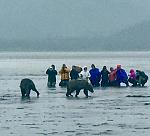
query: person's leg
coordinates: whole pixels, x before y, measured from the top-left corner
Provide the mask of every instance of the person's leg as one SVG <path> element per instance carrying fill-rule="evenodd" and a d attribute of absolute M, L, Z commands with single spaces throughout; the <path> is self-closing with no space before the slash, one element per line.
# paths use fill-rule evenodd
<path fill-rule="evenodd" d="M 130 78 L 129 77 L 128 82 L 132 84 L 133 87 L 137 86 L 137 81 L 134 79 Z"/>
<path fill-rule="evenodd" d="M 60 86 L 64 86 L 64 87 L 68 85 L 69 80 L 61 80 L 60 84 L 58 85 Z"/>
<path fill-rule="evenodd" d="M 124 82 L 128 88 L 129 85 L 128 80 L 126 79 L 125 78 Z"/>
<path fill-rule="evenodd" d="M 148 80 L 144 79 L 142 80 L 141 81 L 142 87 L 144 87 L 144 86 L 147 81 Z"/>
<path fill-rule="evenodd" d="M 104 83 L 102 79 L 101 83 L 101 87 L 104 87 Z"/>
<path fill-rule="evenodd" d="M 57 82 L 54 82 L 50 85 L 53 87 L 55 87 L 56 83 Z"/>
<path fill-rule="evenodd" d="M 65 86 L 65 80 L 61 80 L 59 84 L 59 86 L 63 86 L 61 87 Z"/>
<path fill-rule="evenodd" d="M 138 82 L 141 87 L 142 84 L 142 77 L 140 75 L 139 78 Z"/>
<path fill-rule="evenodd" d="M 90 77 L 90 81 L 92 85 L 93 86 L 94 86 L 94 82 Z"/>
<path fill-rule="evenodd" d="M 67 86 L 69 82 L 69 80 L 65 80 L 65 86 Z"/>
<path fill-rule="evenodd" d="M 134 87 L 137 86 L 137 82 L 134 78 L 133 80 L 133 85 Z"/>
<path fill-rule="evenodd" d="M 129 83 L 133 84 L 133 79 L 129 78 L 128 81 Z"/>
<path fill-rule="evenodd" d="M 101 86 L 100 85 L 98 78 L 95 82 L 95 86 L 97 87 Z"/>
<path fill-rule="evenodd" d="M 106 82 L 106 87 L 110 86 L 109 85 L 109 82 L 107 80 Z"/>
<path fill-rule="evenodd" d="M 100 85 L 100 83 L 96 83 L 95 86 L 95 87 L 99 87 Z"/>
<path fill-rule="evenodd" d="M 101 87 L 108 87 L 108 81 L 107 80 L 103 80 L 101 83 Z"/>
<path fill-rule="evenodd" d="M 118 86 L 118 82 L 115 80 L 113 81 L 111 81 L 111 85 L 114 87 Z"/>
<path fill-rule="evenodd" d="M 59 84 L 59 86 L 62 86 L 62 79 Z"/>
<path fill-rule="evenodd" d="M 113 86 L 112 81 L 109 81 L 109 86 Z"/>
<path fill-rule="evenodd" d="M 120 81 L 116 80 L 116 86 L 119 87 L 120 87 L 120 83 L 122 83 Z"/>
<path fill-rule="evenodd" d="M 50 80 L 47 84 L 48 87 L 51 87 L 52 86 Z"/>

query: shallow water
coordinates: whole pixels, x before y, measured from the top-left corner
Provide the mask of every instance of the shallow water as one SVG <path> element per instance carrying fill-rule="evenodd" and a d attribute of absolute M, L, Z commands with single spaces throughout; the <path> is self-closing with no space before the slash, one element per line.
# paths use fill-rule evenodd
<path fill-rule="evenodd" d="M 86 65 L 90 68 L 91 63 L 95 64 L 101 69 L 103 65 L 116 67 L 116 64 L 122 64 L 122 66 L 128 73 L 131 67 L 132 68 L 144 70 L 149 76 L 150 70 L 150 64 L 149 60 L 150 56 L 150 52 L 126 52 L 120 53 L 116 52 L 86 53 L 68 53 L 64 52 L 60 53 L 44 53 L 35 52 L 33 53 L 15 53 L 5 52 L 0 54 L 0 83 L 1 87 L 0 100 L 0 129 L 1 135 L 10 136 L 41 136 L 50 135 L 57 136 L 74 136 L 78 135 L 85 136 L 101 136 L 149 136 L 150 130 L 150 93 L 149 89 L 150 83 L 146 83 L 146 87 L 142 88 L 125 87 L 117 88 L 94 88 L 94 94 L 89 94 L 92 96 L 87 99 L 81 90 L 79 98 L 66 98 L 65 95 L 66 89 L 58 86 L 60 78 L 58 75 L 56 88 L 47 88 L 47 76 L 45 73 L 46 69 L 52 64 L 56 64 L 56 68 L 58 71 L 63 63 L 64 63 L 71 67 L 74 64 L 82 66 Z M 30 78 L 35 82 L 36 86 L 40 93 L 40 97 L 36 99 L 36 94 L 31 91 L 31 98 L 22 100 L 19 86 L 21 79 L 26 77 Z"/>

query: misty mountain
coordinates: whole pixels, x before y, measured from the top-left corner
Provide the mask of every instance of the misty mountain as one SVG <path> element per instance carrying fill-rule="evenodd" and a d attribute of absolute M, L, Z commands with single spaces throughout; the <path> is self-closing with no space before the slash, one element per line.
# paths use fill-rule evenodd
<path fill-rule="evenodd" d="M 141 51 L 145 51 L 150 50 L 150 22 L 148 21 L 146 22 L 144 22 L 140 24 L 137 24 L 128 28 L 123 30 L 120 32 L 109 37 L 106 37 L 108 38 L 104 41 L 106 49 L 107 50 L 119 50 L 123 51 L 123 50 L 127 51 L 125 50 Z"/>
<path fill-rule="evenodd" d="M 38 39 L 32 39 L 28 40 L 24 39 L 20 40 L 8 40 L 0 39 L 0 51 L 135 51 L 145 51 L 150 50 L 150 45 L 149 47 L 150 39 L 150 22 L 142 22 L 144 23 L 134 25 L 115 34 L 108 37 L 97 36 L 88 38 L 87 37 L 61 38 Z"/>

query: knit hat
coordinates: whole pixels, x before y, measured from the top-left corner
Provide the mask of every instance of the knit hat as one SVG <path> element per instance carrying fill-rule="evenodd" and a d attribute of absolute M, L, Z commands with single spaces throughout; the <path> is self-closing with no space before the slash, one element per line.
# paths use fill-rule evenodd
<path fill-rule="evenodd" d="M 117 69 L 121 68 L 121 64 L 117 64 Z"/>
<path fill-rule="evenodd" d="M 134 70 L 134 69 L 130 69 L 130 73 L 135 71 Z"/>

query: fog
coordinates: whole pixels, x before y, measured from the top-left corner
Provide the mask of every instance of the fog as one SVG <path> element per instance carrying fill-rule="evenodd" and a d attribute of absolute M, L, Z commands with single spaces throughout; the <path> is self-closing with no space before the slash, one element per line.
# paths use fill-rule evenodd
<path fill-rule="evenodd" d="M 148 0 L 88 0 L 6 0 L 0 0 L 0 38 L 3 42 L 3 40 L 36 40 L 36 39 L 40 40 L 52 38 L 95 38 L 99 38 L 108 37 L 120 32 L 131 27 L 146 21 L 149 21 L 150 15 L 150 7 L 149 9 L 150 1 Z"/>
<path fill-rule="evenodd" d="M 0 16 L 1 20 L 0 25 L 0 38 L 22 38 L 41 37 L 45 38 L 46 37 L 64 36 L 62 37 L 70 36 L 86 36 L 105 35 L 109 35 L 115 32 L 125 28 L 129 26 L 143 21 L 144 20 L 148 20 L 150 16 L 150 11 L 149 4 L 150 6 L 150 1 L 146 0 L 126 0 L 124 1 L 116 0 L 59 0 L 16 0 L 8 1 L 4 0 L 0 0 Z"/>

